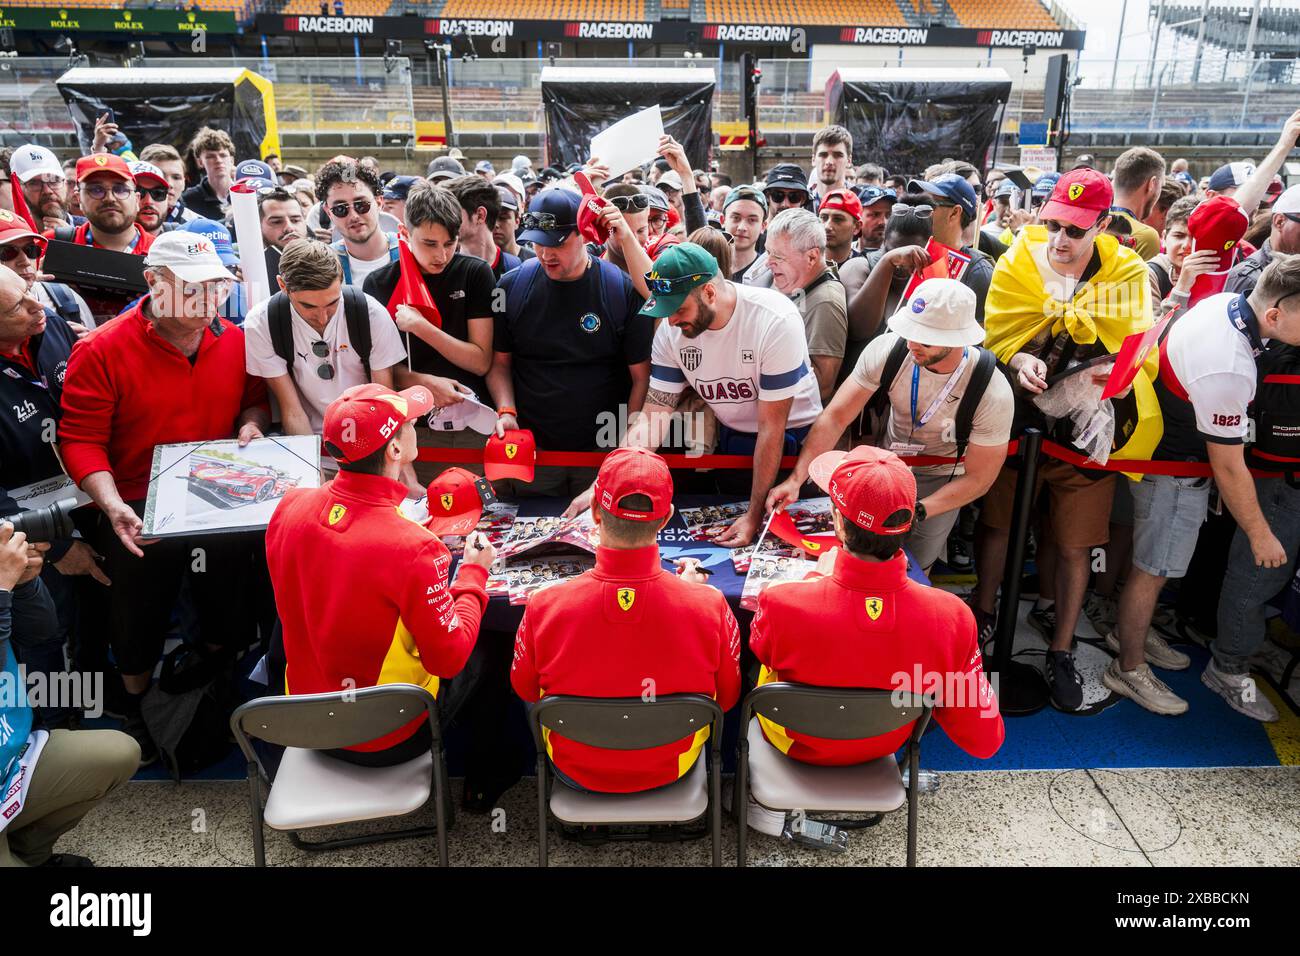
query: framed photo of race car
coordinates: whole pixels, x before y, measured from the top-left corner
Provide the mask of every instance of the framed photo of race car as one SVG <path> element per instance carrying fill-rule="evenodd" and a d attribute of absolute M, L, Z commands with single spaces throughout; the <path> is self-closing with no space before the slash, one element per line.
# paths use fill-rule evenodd
<path fill-rule="evenodd" d="M 159 537 L 265 529 L 279 501 L 293 488 L 312 488 L 320 486 L 320 438 L 314 435 L 259 438 L 240 448 L 236 440 L 160 445 L 155 447 L 144 519 L 144 537 Z"/>

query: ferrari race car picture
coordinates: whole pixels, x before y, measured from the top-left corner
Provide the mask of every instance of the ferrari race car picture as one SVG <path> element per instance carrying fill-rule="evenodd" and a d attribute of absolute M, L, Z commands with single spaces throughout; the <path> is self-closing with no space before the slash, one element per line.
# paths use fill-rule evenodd
<path fill-rule="evenodd" d="M 228 509 L 267 501 L 281 497 L 298 483 L 298 479 L 268 467 L 242 464 L 214 459 L 193 457 L 190 463 L 188 482 L 190 492 L 219 508 Z"/>

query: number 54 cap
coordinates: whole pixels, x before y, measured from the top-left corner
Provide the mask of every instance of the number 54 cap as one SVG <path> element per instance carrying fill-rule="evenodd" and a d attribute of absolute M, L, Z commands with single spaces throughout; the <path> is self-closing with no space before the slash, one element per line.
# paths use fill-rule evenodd
<path fill-rule="evenodd" d="M 530 483 L 534 477 L 536 461 L 536 447 L 533 432 L 521 429 L 505 430 L 503 437 L 499 438 L 494 434 L 488 440 L 484 449 L 484 473 L 490 482 L 505 478 L 515 478 Z"/>
<path fill-rule="evenodd" d="M 327 407 L 324 417 L 323 440 L 326 451 L 336 460 L 347 463 L 354 463 L 374 453 L 395 437 L 404 423 L 427 415 L 434 407 L 432 392 L 421 385 L 398 392 L 378 384 L 363 384 L 349 388 Z"/>

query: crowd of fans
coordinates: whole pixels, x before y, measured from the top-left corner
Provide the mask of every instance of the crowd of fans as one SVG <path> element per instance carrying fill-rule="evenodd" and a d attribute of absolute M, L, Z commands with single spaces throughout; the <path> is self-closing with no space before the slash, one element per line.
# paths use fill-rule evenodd
<path fill-rule="evenodd" d="M 1079 615 L 1087 615 L 1115 656 L 1102 678 L 1108 689 L 1162 715 L 1188 707 L 1154 672 L 1190 666 L 1151 623 L 1166 583 L 1186 577 L 1179 610 L 1212 651 L 1202 680 L 1236 710 L 1262 722 L 1278 718 L 1248 672 L 1264 634 L 1264 605 L 1290 581 L 1300 541 L 1300 510 L 1281 455 L 1266 450 L 1250 421 L 1300 414 L 1294 395 L 1262 384 L 1289 369 L 1300 326 L 1300 185 L 1284 190 L 1278 172 L 1300 133 L 1298 112 L 1261 163 L 1230 162 L 1197 182 L 1184 162 L 1135 146 L 1104 169 L 1087 156 L 1066 173 L 983 169 L 947 158 L 905 175 L 853 162 L 850 132 L 832 125 L 815 135 L 810 168 L 781 162 L 752 184 L 691 168 L 682 146 L 665 135 L 655 162 L 615 179 L 601 162 L 538 170 L 522 155 L 503 173 L 451 150 L 418 177 L 385 170 L 372 158 L 334 157 L 312 173 L 268 156 L 240 160 L 226 132 L 204 127 L 184 149 L 154 143 L 135 152 L 107 116 L 96 125 L 94 151 L 65 161 L 36 142 L 0 152 L 0 384 L 3 513 L 18 513 L 30 488 L 66 474 L 93 504 L 75 512 L 75 536 L 34 547 L 0 529 L 0 597 L 13 604 L 9 654 L 30 671 L 106 673 L 106 705 L 128 735 L 92 773 L 98 796 L 159 751 L 143 708 L 169 632 L 185 635 L 185 655 L 168 654 L 163 669 L 192 689 L 228 679 L 235 658 L 281 630 L 289 691 L 335 690 L 351 674 L 430 685 L 466 671 L 512 670 L 476 642 L 493 548 L 471 543 L 452 586 L 446 549 L 391 509 L 405 495 L 422 495 L 446 466 L 420 459 L 419 448 L 479 450 L 488 435 L 428 424 L 470 395 L 495 410 L 497 436 L 528 430 L 547 452 L 608 452 L 607 418 L 628 422 L 605 466 L 538 467 L 534 479 L 496 482 L 497 494 L 564 496 L 573 515 L 591 507 L 603 534 L 597 570 L 530 603 L 514 649 L 513 689 L 528 702 L 548 693 L 638 695 L 643 675 L 668 666 L 672 688 L 738 699 L 741 637 L 731 611 L 696 568 L 661 581 L 654 534 L 670 517 L 673 485 L 656 449 L 752 456 L 752 469 L 687 474 L 688 490 L 745 496 L 749 505 L 717 542 L 733 549 L 753 544 L 770 512 L 803 497 L 831 494 L 843 557 L 809 593 L 774 588 L 756 617 L 749 642 L 768 679 L 837 683 L 879 679 L 834 629 L 866 579 L 904 595 L 907 562 L 978 573 L 969 605 L 906 594 L 953 644 L 915 651 L 944 669 L 968 668 L 993 639 L 1020 464 L 1008 444 L 1031 425 L 1076 456 L 1042 460 L 1031 524 L 1039 593 L 1028 620 L 1047 640 L 1045 676 L 1056 708 L 1080 712 L 1084 693 L 1073 650 Z M 270 433 L 324 435 L 326 489 L 286 500 L 269 532 L 143 540 L 143 512 L 155 445 L 236 437 L 242 445 Z M 570 744 L 552 749 L 561 781 L 586 789 L 638 790 L 676 780 L 693 762 L 703 738 L 639 764 Z M 143 257 L 144 293 L 47 275 L 42 260 L 53 241 Z M 233 234 L 232 192 L 255 192 L 271 298 L 252 303 L 241 280 L 250 239 Z M 51 730 L 45 765 L 91 749 L 69 708 L 44 707 L 27 722 Z M 19 818 L 8 844 L 19 859 L 40 864 L 80 814 L 63 812 L 56 827 Z M 1170 315 L 1159 341 L 1114 398 L 1100 399 L 1122 345 Z M 800 759 L 843 764 L 889 748 L 798 743 L 767 724 L 766 737 Z M 465 805 L 486 809 L 512 778 L 507 759 L 484 761 L 466 782 Z M 632 577 L 649 589 L 632 617 L 595 612 L 608 584 Z M 991 753 L 1002 737 L 954 715 L 942 723 L 972 752 Z M 669 641 L 599 667 L 622 626 Z M 371 763 L 410 757 L 412 730 L 343 757 Z M 437 311 L 391 302 L 411 270 L 406 249 Z M 385 409 L 371 433 L 343 438 L 339 421 L 366 421 Z M 415 594 L 422 568 L 437 579 L 437 599 Z M 483 690 L 473 720 L 502 701 Z M 1069 408 L 1035 401 L 1067 392 Z M 684 416 L 702 426 L 673 432 Z"/>

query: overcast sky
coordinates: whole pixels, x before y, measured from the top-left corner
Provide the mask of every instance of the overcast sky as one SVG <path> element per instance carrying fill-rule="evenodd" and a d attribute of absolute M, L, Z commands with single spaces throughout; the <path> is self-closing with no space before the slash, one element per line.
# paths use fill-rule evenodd
<path fill-rule="evenodd" d="M 1125 12 L 1123 38 L 1120 52 L 1121 60 L 1144 60 L 1148 57 L 1151 39 L 1148 27 L 1149 4 L 1158 5 L 1158 0 L 1128 0 L 1126 12 L 1124 0 L 1057 0 L 1087 32 L 1085 48 L 1081 60 L 1085 72 L 1114 61 L 1117 39 L 1120 35 L 1121 13 Z"/>

